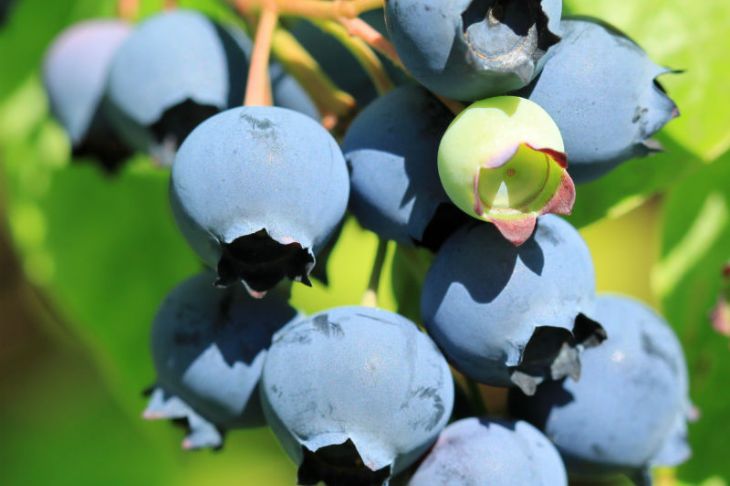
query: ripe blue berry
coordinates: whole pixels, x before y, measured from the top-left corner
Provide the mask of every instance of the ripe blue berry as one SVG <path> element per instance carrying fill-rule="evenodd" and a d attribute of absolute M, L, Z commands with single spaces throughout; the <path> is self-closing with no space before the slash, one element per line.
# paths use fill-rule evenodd
<path fill-rule="evenodd" d="M 646 306 L 629 298 L 614 296 L 600 296 L 596 302 L 595 316 L 606 328 L 608 338 L 602 345 L 583 354 L 581 379 L 576 382 L 570 380 L 541 384 L 533 397 L 527 397 L 515 391 L 511 396 L 511 407 L 516 415 L 529 421 L 543 430 L 559 449 L 571 475 L 599 478 L 619 473 L 636 474 L 652 465 L 676 465 L 688 458 L 689 450 L 686 441 L 686 420 L 692 409 L 688 399 L 688 382 L 686 365 L 680 343 L 665 321 Z"/>
<path fill-rule="evenodd" d="M 410 72 L 419 82 L 440 95 L 456 99 L 473 101 L 492 96 L 500 95 L 527 85 L 540 71 L 546 51 L 560 39 L 556 34 L 562 9 L 562 0 L 389 0 L 386 4 L 386 22 L 389 32 L 401 59 Z"/>
<path fill-rule="evenodd" d="M 117 128 L 129 143 L 139 150 L 148 151 L 164 164 L 171 163 L 176 150 L 188 134 L 201 122 L 220 111 L 242 104 L 246 83 L 248 60 L 252 47 L 250 39 L 241 31 L 230 26 L 222 27 L 196 11 L 180 9 L 153 16 L 141 23 L 119 50 L 112 63 L 107 90 L 110 102 L 107 109 Z M 273 65 L 271 74 L 274 103 L 300 110 L 318 119 L 317 111 L 304 90 L 277 65 Z"/>
<path fill-rule="evenodd" d="M 315 263 L 315 255 L 326 243 L 345 213 L 349 192 L 349 183 L 346 164 L 337 143 L 321 125 L 305 115 L 279 107 L 239 107 L 218 114 L 198 126 L 181 146 L 172 168 L 171 201 L 178 224 L 194 250 L 212 268 L 217 268 L 219 285 L 228 285 L 240 280 L 255 294 L 264 293 L 286 277 L 309 284 L 308 277 Z"/>
<path fill-rule="evenodd" d="M 343 144 L 343 150 L 351 171 L 351 188 L 350 209 L 362 225 L 384 238 L 411 245 L 415 243 L 435 248 L 457 227 L 467 219 L 450 202 L 439 180 L 436 157 L 440 141 L 453 116 L 440 102 L 420 86 L 409 85 L 400 87 L 373 102 L 356 117 L 348 131 Z"/>
<path fill-rule="evenodd" d="M 113 170 L 132 153 L 117 137 L 103 111 L 103 97 L 108 73 L 113 56 L 132 29 L 126 22 L 111 20 L 92 20 L 73 25 L 62 33 L 53 43 L 46 54 L 43 67 L 43 81 L 49 99 L 51 110 L 69 136 L 75 156 L 94 156 L 106 170 Z"/>
<path fill-rule="evenodd" d="M 246 59 L 242 48 L 230 33 L 201 14 L 191 10 L 174 10 L 153 16 L 139 24 L 117 53 L 112 63 L 107 90 L 110 103 L 110 112 L 119 130 L 135 148 L 149 152 L 163 162 L 169 163 L 179 145 L 195 126 L 213 114 L 242 102 L 245 87 Z"/>
<path fill-rule="evenodd" d="M 275 332 L 299 316 L 288 303 L 285 291 L 273 292 L 266 300 L 257 300 L 248 296 L 241 287 L 218 289 L 213 286 L 214 274 L 205 272 L 187 280 L 173 290 L 167 297 L 156 315 L 152 332 L 152 353 L 157 375 L 157 381 L 144 416 L 149 419 L 187 419 L 190 432 L 183 443 L 184 448 L 218 447 L 222 445 L 222 434 L 229 429 L 264 425 L 257 389 L 266 354 Z"/>
<path fill-rule="evenodd" d="M 520 94 L 542 106 L 554 119 L 561 131 L 570 163 L 569 171 L 576 181 L 585 182 L 601 176 L 622 162 L 635 157 L 643 156 L 656 151 L 658 146 L 650 138 L 678 114 L 676 105 L 666 94 L 656 78 L 670 70 L 654 63 L 640 47 L 614 28 L 594 20 L 566 20 L 561 23 L 563 40 L 552 49 L 542 73 L 537 80 Z"/>
<path fill-rule="evenodd" d="M 409 486 L 448 486 L 457 484 L 466 486 L 487 484 L 497 486 L 525 485 L 546 486 L 567 486 L 567 475 L 560 456 L 555 448 L 542 433 L 526 422 L 468 418 L 450 424 L 440 435 L 435 445 L 409 482 Z"/>
<path fill-rule="evenodd" d="M 447 363 L 432 341 L 407 319 L 391 312 L 363 307 L 344 307 L 329 310 L 284 328 L 275 337 L 264 367 L 261 394 L 267 420 L 288 454 L 299 465 L 299 484 L 315 484 L 320 480 L 329 485 L 381 484 L 414 462 L 433 442 L 450 417 L 454 396 L 453 380 Z"/>
<path fill-rule="evenodd" d="M 422 294 L 421 307 L 424 323 L 429 333 L 457 369 L 477 381 L 496 386 L 517 386 L 530 395 L 541 381 L 569 376 L 577 378 L 580 372 L 579 352 L 583 347 L 597 344 L 603 337 L 603 329 L 584 315 L 591 315 L 595 284 L 592 261 L 588 249 L 577 231 L 568 223 L 556 216 L 548 215 L 540 217 L 535 234 L 519 248 L 504 240 L 493 226 L 481 224 L 462 228 L 444 243 L 426 277 Z"/>

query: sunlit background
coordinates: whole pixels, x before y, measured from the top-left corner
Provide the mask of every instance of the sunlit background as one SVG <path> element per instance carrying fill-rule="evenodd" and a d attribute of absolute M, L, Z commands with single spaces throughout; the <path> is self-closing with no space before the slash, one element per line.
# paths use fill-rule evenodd
<path fill-rule="evenodd" d="M 0 30 L 0 485 L 166 484 L 293 485 L 294 468 L 267 430 L 230 432 L 222 452 L 183 453 L 180 449 L 183 431 L 163 422 L 148 423 L 139 418 L 146 401 L 142 391 L 155 381 L 148 348 L 148 329 L 158 304 L 169 289 L 200 267 L 174 226 L 167 202 L 167 174 L 138 159 L 116 177 L 108 177 L 89 164 L 70 164 L 66 137 L 50 116 L 39 78 L 40 59 L 52 38 L 66 26 L 83 18 L 114 15 L 112 0 L 16 0 Z M 678 470 L 659 472 L 660 484 L 702 484 L 720 486 L 730 481 L 730 462 L 727 457 L 730 428 L 730 347 L 726 338 L 713 330 L 708 316 L 720 293 L 722 264 L 730 259 L 730 65 L 726 54 L 730 43 L 730 3 L 724 0 L 565 0 L 569 12 L 594 15 L 613 23 L 640 43 L 658 63 L 686 71 L 661 78 L 683 114 L 661 133 L 665 154 L 630 162 L 601 180 L 579 188 L 573 223 L 580 227 L 594 254 L 599 290 L 625 293 L 642 299 L 664 313 L 683 341 L 691 373 L 693 399 L 701 411 L 701 419 L 689 429 L 695 456 Z M 358 302 L 366 286 L 377 239 L 349 221 L 329 266 L 331 288 L 296 286 L 293 300 L 305 311 Z M 399 257 L 391 247 L 388 259 L 397 261 L 382 279 L 383 305 L 394 309 L 401 288 Z M 189 0 L 179 4 L 218 13 L 217 0 Z M 162 1 L 142 1 L 144 16 L 161 9 Z"/>

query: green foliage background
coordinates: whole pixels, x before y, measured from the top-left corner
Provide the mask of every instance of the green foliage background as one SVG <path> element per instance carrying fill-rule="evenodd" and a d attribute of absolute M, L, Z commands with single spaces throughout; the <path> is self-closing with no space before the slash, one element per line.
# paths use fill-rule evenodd
<path fill-rule="evenodd" d="M 292 484 L 293 468 L 266 430 L 230 433 L 224 452 L 185 454 L 179 450 L 180 431 L 161 423 L 145 423 L 138 419 L 145 403 L 141 392 L 155 380 L 146 343 L 151 319 L 165 292 L 201 267 L 174 227 L 167 201 L 167 173 L 152 168 L 143 157 L 133 162 L 117 178 L 109 178 L 89 164 L 69 164 L 67 140 L 50 116 L 39 78 L 39 65 L 48 43 L 66 26 L 83 18 L 113 15 L 113 0 L 19 0 L 7 25 L 0 30 L 0 211 L 24 276 L 15 304 L 34 308 L 32 321 L 37 328 L 29 342 L 19 315 L 2 312 L 0 321 L 0 452 L 0 484 Z M 650 302 L 664 312 L 684 342 L 692 377 L 692 396 L 703 415 L 690 431 L 695 457 L 677 471 L 662 473 L 663 480 L 720 485 L 730 481 L 730 462 L 725 460 L 730 408 L 730 351 L 727 340 L 713 332 L 707 317 L 720 289 L 720 268 L 730 257 L 730 94 L 730 66 L 725 53 L 730 42 L 730 3 L 723 0 L 637 0 L 629 3 L 606 0 L 565 0 L 569 12 L 598 16 L 627 32 L 659 62 L 686 72 L 661 79 L 684 115 L 667 127 L 660 137 L 667 153 L 628 163 L 601 180 L 579 187 L 573 223 L 582 228 L 596 261 L 600 289 L 629 293 Z M 349 220 L 329 265 L 331 287 L 295 287 L 294 302 L 305 312 L 360 301 L 377 243 L 375 237 Z M 381 305 L 417 317 L 417 295 L 412 291 L 428 260 L 422 254 L 389 248 Z M 214 0 L 192 0 L 179 2 L 222 17 L 231 15 Z M 162 1 L 142 1 L 144 16 L 160 9 Z M 1 267 L 0 282 L 10 279 L 11 267 Z"/>

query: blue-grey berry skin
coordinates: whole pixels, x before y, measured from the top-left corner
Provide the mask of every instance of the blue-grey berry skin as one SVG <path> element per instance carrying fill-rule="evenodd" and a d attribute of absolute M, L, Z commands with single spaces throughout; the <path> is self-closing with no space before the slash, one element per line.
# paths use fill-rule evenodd
<path fill-rule="evenodd" d="M 559 453 L 542 433 L 527 422 L 468 418 L 450 424 L 440 435 L 436 443 L 409 482 L 409 486 L 480 486 L 486 484 L 494 486 L 532 485 L 537 486 L 567 486 L 567 475 Z"/>
<path fill-rule="evenodd" d="M 362 484 L 383 484 L 391 474 L 396 474 L 414 462 L 433 442 L 449 420 L 454 400 L 453 380 L 447 363 L 432 341 L 406 318 L 387 311 L 364 307 L 343 307 L 326 311 L 286 327 L 276 335 L 265 364 L 262 378 L 261 395 L 267 420 L 288 454 L 299 466 L 299 484 L 316 484 L 320 479 L 329 485 Z"/>
<path fill-rule="evenodd" d="M 287 302 L 288 295 L 284 289 L 279 289 L 264 300 L 252 299 L 241 286 L 222 289 L 214 287 L 215 276 L 210 272 L 204 272 L 187 280 L 174 289 L 166 298 L 155 317 L 151 339 L 152 356 L 157 374 L 156 386 L 145 414 L 145 418 L 186 418 L 191 432 L 183 444 L 185 448 L 218 447 L 222 445 L 222 434 L 230 429 L 265 425 L 257 390 L 267 351 L 274 333 L 287 324 L 296 320 L 300 316 Z"/>
<path fill-rule="evenodd" d="M 246 61 L 244 51 L 231 34 L 200 13 L 192 10 L 179 9 L 158 14 L 140 23 L 116 54 L 111 67 L 107 91 L 109 110 L 119 129 L 136 148 L 147 151 L 164 160 L 168 160 L 185 137 L 196 125 L 211 115 L 242 102 L 245 87 Z"/>
<path fill-rule="evenodd" d="M 636 476 L 639 471 L 653 465 L 675 466 L 687 459 L 690 453 L 686 440 L 686 422 L 692 410 L 688 397 L 687 369 L 681 346 L 673 332 L 663 319 L 646 306 L 630 298 L 617 296 L 600 296 L 596 302 L 595 316 L 606 328 L 609 337 L 602 345 L 583 354 L 581 379 L 577 382 L 570 380 L 541 384 L 533 397 L 527 397 L 517 392 L 511 394 L 510 405 L 514 414 L 535 424 L 555 443 L 561 453 L 571 476 L 598 478 L 620 473 Z"/>
<path fill-rule="evenodd" d="M 345 214 L 349 192 L 349 180 L 345 161 L 338 145 L 331 135 L 314 120 L 300 113 L 277 107 L 238 107 L 215 115 L 197 127 L 183 143 L 174 161 L 171 180 L 171 203 L 179 226 L 193 248 L 210 267 L 218 270 L 219 284 L 226 285 L 242 280 L 252 292 L 265 292 L 284 278 L 308 283 L 308 277 L 315 263 L 315 254 L 324 246 Z"/>
<path fill-rule="evenodd" d="M 409 245 L 416 243 L 437 246 L 459 222 L 464 222 L 458 210 L 450 211 L 449 225 L 440 227 L 430 226 L 440 208 L 448 213 L 448 208 L 454 208 L 444 190 L 439 178 L 436 158 L 440 139 L 454 116 L 443 104 L 420 86 L 408 85 L 397 88 L 373 102 L 355 118 L 344 139 L 343 150 L 351 172 L 351 186 L 350 209 L 364 227 L 375 232 L 383 238 Z"/>
<path fill-rule="evenodd" d="M 649 139 L 678 114 L 677 107 L 657 82 L 657 77 L 670 71 L 654 63 L 637 44 L 610 26 L 594 20 L 576 19 L 562 21 L 562 41 L 552 49 L 541 75 L 534 83 L 520 94 L 541 105 L 557 123 L 563 137 L 569 161 L 569 171 L 577 182 L 585 182 L 599 177 L 626 160 L 656 152 L 659 146 Z"/>
<path fill-rule="evenodd" d="M 107 77 L 114 54 L 131 32 L 131 27 L 126 22 L 114 20 L 91 20 L 75 24 L 63 32 L 54 40 L 45 57 L 43 67 L 43 80 L 52 113 L 58 120 L 68 135 L 76 155 L 89 155 L 97 157 L 105 168 L 113 169 L 130 154 L 130 150 L 122 143 L 113 131 L 102 110 L 102 103 Z"/>
<path fill-rule="evenodd" d="M 536 232 L 524 245 L 516 247 L 502 237 L 492 225 L 479 224 L 462 228 L 444 243 L 427 274 L 422 292 L 421 311 L 428 332 L 458 370 L 479 382 L 496 386 L 518 386 L 527 393 L 533 393 L 537 384 L 547 379 L 557 379 L 567 375 L 577 378 L 580 372 L 580 351 L 585 347 L 599 343 L 604 336 L 602 328 L 590 319 L 594 297 L 595 281 L 591 256 L 579 233 L 567 222 L 554 215 L 539 217 Z"/>
<path fill-rule="evenodd" d="M 417 80 L 431 90 L 443 96 L 460 100 L 475 100 L 500 95 L 525 86 L 540 72 L 546 51 L 560 39 L 557 35 L 562 8 L 562 0 L 456 0 L 452 1 L 434 0 L 387 0 L 385 12 L 387 28 L 403 63 Z"/>
<path fill-rule="evenodd" d="M 181 9 L 154 15 L 138 25 L 131 36 L 120 48 L 113 61 L 108 82 L 105 108 L 117 128 L 127 141 L 138 150 L 147 151 L 165 165 L 169 165 L 182 141 L 198 124 L 216 113 L 242 104 L 245 91 L 252 41 L 238 28 L 219 25 L 197 11 Z M 294 80 L 284 73 L 278 64 L 272 64 L 272 93 L 276 104 L 301 111 L 315 118 L 319 116 L 310 98 Z"/>

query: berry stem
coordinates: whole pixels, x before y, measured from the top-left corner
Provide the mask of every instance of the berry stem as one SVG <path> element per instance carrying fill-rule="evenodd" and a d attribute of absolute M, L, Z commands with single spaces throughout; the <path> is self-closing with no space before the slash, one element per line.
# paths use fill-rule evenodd
<path fill-rule="evenodd" d="M 361 39 L 370 46 L 385 56 L 396 66 L 405 71 L 405 69 L 400 59 L 394 46 L 388 39 L 362 19 L 357 18 L 339 17 L 338 22 L 344 26 L 351 36 Z"/>
<path fill-rule="evenodd" d="M 274 33 L 272 48 L 273 54 L 283 65 L 288 73 L 292 75 L 304 88 L 311 97 L 323 117 L 323 124 L 328 129 L 332 129 L 340 118 L 347 118 L 355 108 L 356 104 L 352 96 L 338 88 L 324 72 L 317 62 L 297 40 L 293 35 L 284 29 L 278 28 Z"/>
<path fill-rule="evenodd" d="M 455 115 L 459 114 L 465 109 L 465 105 L 458 101 L 438 95 L 437 96 L 434 92 L 434 96 L 445 106 Z"/>
<path fill-rule="evenodd" d="M 271 85 L 269 73 L 269 61 L 274 30 L 278 22 L 278 13 L 273 0 L 267 7 L 262 10 L 256 31 L 254 46 L 251 58 L 244 105 L 249 106 L 269 106 L 273 104 L 271 89 Z"/>
<path fill-rule="evenodd" d="M 118 0 L 117 5 L 117 13 L 118 17 L 124 20 L 129 22 L 133 22 L 137 18 L 139 11 L 139 0 Z"/>
<path fill-rule="evenodd" d="M 349 18 L 341 17 L 338 20 L 347 30 L 351 36 L 358 38 L 385 56 L 397 67 L 407 73 L 407 70 L 400 59 L 394 46 L 387 38 L 363 20 L 358 18 Z M 462 103 L 439 95 L 434 95 L 456 116 L 466 108 Z"/>
<path fill-rule="evenodd" d="M 375 257 L 367 289 L 364 294 L 360 305 L 371 307 L 377 307 L 378 303 L 378 291 L 381 277 L 387 253 L 388 245 L 388 241 L 383 239 L 379 239 Z"/>
<path fill-rule="evenodd" d="M 393 88 L 393 83 L 387 73 L 380 59 L 373 51 L 369 45 L 360 38 L 352 37 L 346 28 L 340 23 L 329 20 L 313 20 L 312 22 L 323 31 L 334 37 L 351 53 L 366 72 L 376 88 L 378 94 L 382 95 L 389 91 Z"/>
<path fill-rule="evenodd" d="M 471 400 L 472 410 L 475 416 L 480 417 L 486 416 L 488 412 L 487 408 L 485 404 L 478 384 L 473 380 L 465 376 L 464 375 L 464 380 L 466 384 L 469 396 Z"/>
<path fill-rule="evenodd" d="M 271 0 L 276 6 L 280 14 L 311 18 L 336 20 L 343 17 L 348 18 L 354 18 L 367 11 L 383 7 L 383 0 L 336 0 L 332 1 L 326 0 Z M 268 0 L 231 0 L 240 12 L 248 12 L 262 10 L 266 4 Z"/>

